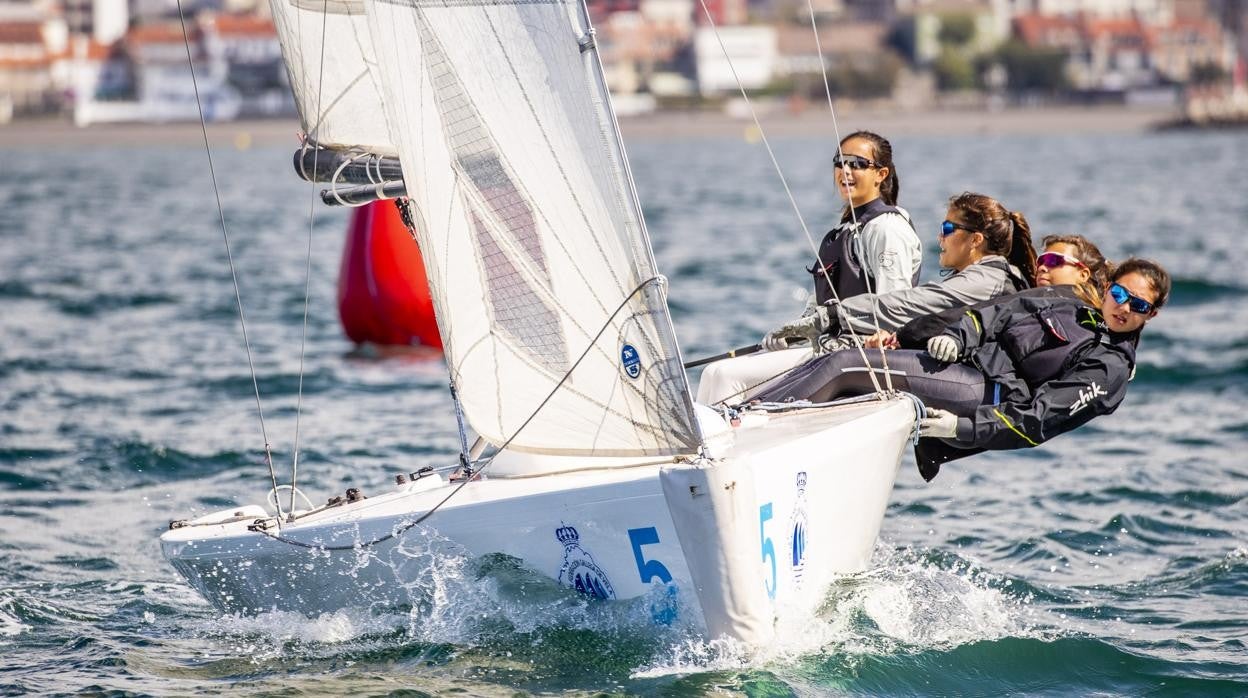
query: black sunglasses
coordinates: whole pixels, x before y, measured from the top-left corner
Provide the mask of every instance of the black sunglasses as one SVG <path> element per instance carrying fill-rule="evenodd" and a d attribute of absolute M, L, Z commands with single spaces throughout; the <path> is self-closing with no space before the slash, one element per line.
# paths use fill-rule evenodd
<path fill-rule="evenodd" d="M 833 160 L 833 169 L 848 168 L 852 170 L 862 170 L 879 166 L 875 162 L 861 156 L 855 155 L 836 155 Z"/>
<path fill-rule="evenodd" d="M 965 226 L 953 222 L 949 220 L 944 220 L 941 224 L 940 238 L 946 237 L 952 234 L 958 230 L 964 230 L 968 232 L 974 232 L 973 230 Z"/>
<path fill-rule="evenodd" d="M 1112 283 L 1109 287 L 1108 292 L 1116 304 L 1129 303 L 1129 307 L 1130 311 L 1141 314 L 1149 314 L 1153 309 L 1153 303 L 1133 295 L 1125 288 L 1117 283 Z"/>

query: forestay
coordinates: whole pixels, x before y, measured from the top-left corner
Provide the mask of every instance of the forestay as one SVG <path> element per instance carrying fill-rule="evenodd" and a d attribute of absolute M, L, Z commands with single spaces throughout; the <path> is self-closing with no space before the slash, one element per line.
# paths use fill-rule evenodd
<path fill-rule="evenodd" d="M 514 436 L 509 448 L 540 453 L 615 455 L 665 455 L 695 452 L 699 442 L 686 376 L 680 363 L 662 281 L 655 267 L 618 138 L 582 4 L 560 0 L 365 0 L 393 139 L 401 159 L 449 363 L 467 417 L 476 431 L 496 445 Z"/>
<path fill-rule="evenodd" d="M 390 139 L 377 83 L 374 54 L 362 0 L 269 0 L 293 94 L 297 104 L 304 132 L 318 144 L 336 149 L 357 148 L 381 155 L 394 155 L 395 151 Z"/>

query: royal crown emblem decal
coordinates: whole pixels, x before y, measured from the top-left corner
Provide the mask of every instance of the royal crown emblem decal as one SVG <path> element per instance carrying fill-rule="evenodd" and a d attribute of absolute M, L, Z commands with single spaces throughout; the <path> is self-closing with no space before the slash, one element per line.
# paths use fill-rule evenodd
<path fill-rule="evenodd" d="M 601 599 L 615 599 L 614 590 L 605 572 L 595 562 L 591 554 L 580 546 L 580 535 L 575 528 L 565 524 L 555 530 L 556 537 L 564 546 L 564 559 L 557 578 L 562 585 L 570 586 L 581 593 Z"/>

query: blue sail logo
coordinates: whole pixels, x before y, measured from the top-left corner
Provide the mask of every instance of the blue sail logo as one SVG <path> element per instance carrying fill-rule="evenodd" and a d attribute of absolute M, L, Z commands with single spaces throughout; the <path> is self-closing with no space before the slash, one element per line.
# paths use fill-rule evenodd
<path fill-rule="evenodd" d="M 641 362 L 640 357 L 635 347 L 630 344 L 624 344 L 621 349 L 620 356 L 623 369 L 630 378 L 635 379 L 639 377 L 641 372 Z"/>
<path fill-rule="evenodd" d="M 614 590 L 605 572 L 594 561 L 591 555 L 579 545 L 579 532 L 573 527 L 565 525 L 556 529 L 556 537 L 564 546 L 564 559 L 557 578 L 559 583 L 573 588 L 583 594 L 604 600 L 615 598 Z"/>

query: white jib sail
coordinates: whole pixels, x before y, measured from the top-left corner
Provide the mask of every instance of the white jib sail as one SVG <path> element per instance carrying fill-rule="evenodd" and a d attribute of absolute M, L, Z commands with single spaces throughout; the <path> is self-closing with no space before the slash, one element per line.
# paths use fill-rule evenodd
<path fill-rule="evenodd" d="M 396 151 L 391 143 L 377 83 L 375 60 L 363 0 L 269 0 L 292 89 L 305 133 L 320 145 L 340 149 L 355 147 L 380 155 L 393 155 Z"/>
<path fill-rule="evenodd" d="M 616 132 L 581 4 L 562 0 L 365 0 L 394 142 L 402 162 L 449 365 L 471 427 L 492 443 L 530 452 L 605 455 L 667 455 L 694 453 L 700 441 L 665 299 L 665 287 L 656 270 Z"/>

